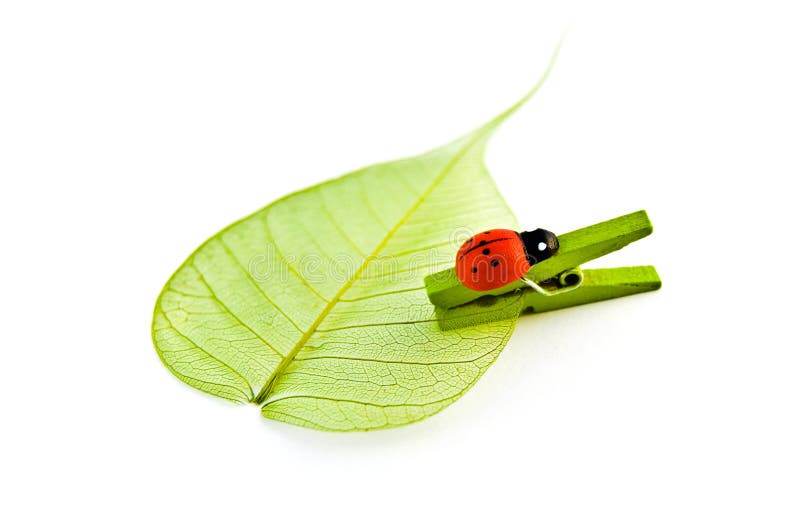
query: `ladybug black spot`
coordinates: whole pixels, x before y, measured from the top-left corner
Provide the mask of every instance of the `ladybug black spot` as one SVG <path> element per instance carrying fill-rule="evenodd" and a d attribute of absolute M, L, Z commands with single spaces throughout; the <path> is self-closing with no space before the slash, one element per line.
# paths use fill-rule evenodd
<path fill-rule="evenodd" d="M 476 273 L 478 269 L 476 268 L 478 267 L 473 267 L 471 270 L 472 273 Z"/>
<path fill-rule="evenodd" d="M 485 235 L 490 235 L 491 233 L 491 231 L 487 231 L 482 233 Z"/>
<path fill-rule="evenodd" d="M 494 267 L 498 266 L 500 262 L 497 260 L 492 260 L 491 262 L 491 266 Z"/>
<path fill-rule="evenodd" d="M 487 242 L 482 240 L 481 242 L 480 240 L 479 246 L 482 246 L 487 244 Z"/>
<path fill-rule="evenodd" d="M 482 253 L 485 255 L 491 254 L 490 253 L 490 249 L 486 248 L 487 249 L 483 249 Z"/>

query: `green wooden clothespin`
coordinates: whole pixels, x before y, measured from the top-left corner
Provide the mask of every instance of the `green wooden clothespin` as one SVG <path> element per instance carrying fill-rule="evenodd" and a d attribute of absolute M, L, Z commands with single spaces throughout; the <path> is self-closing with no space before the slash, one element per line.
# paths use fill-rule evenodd
<path fill-rule="evenodd" d="M 500 296 L 513 292 L 523 292 L 524 307 L 535 312 L 542 312 L 656 290 L 662 285 L 654 266 L 643 266 L 580 270 L 579 265 L 617 250 L 652 233 L 652 225 L 645 211 L 639 211 L 558 236 L 560 247 L 555 255 L 534 265 L 525 277 L 537 283 L 547 294 L 539 293 L 520 280 L 497 289 L 485 292 L 474 291 L 461 284 L 453 268 L 428 275 L 425 279 L 425 285 L 430 301 L 439 308 L 450 309 L 488 295 Z"/>

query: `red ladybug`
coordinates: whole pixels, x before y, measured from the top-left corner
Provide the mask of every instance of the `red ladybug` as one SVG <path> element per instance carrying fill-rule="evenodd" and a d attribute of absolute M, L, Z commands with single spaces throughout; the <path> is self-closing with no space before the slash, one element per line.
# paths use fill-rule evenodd
<path fill-rule="evenodd" d="M 533 264 L 548 258 L 557 252 L 559 245 L 557 237 L 547 230 L 539 229 L 528 232 L 520 232 L 504 229 L 493 229 L 477 234 L 463 243 L 456 256 L 456 272 L 459 279 L 468 288 L 478 291 L 487 291 L 502 287 L 523 277 L 530 269 Z"/>

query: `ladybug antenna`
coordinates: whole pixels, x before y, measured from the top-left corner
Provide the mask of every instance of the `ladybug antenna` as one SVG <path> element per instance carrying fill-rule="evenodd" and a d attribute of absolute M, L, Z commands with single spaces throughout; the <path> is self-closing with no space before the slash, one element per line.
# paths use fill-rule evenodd
<path fill-rule="evenodd" d="M 532 231 L 521 232 L 519 235 L 523 243 L 528 261 L 531 265 L 551 257 L 559 250 L 559 242 L 557 236 L 552 232 L 540 228 Z"/>

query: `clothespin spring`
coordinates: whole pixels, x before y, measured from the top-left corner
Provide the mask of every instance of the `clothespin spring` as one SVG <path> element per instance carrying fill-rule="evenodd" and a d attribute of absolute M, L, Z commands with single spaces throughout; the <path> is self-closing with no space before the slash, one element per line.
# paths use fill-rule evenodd
<path fill-rule="evenodd" d="M 575 268 L 566 271 L 558 275 L 557 280 L 560 287 L 554 290 L 548 290 L 538 284 L 532 280 L 525 277 L 519 279 L 538 293 L 545 296 L 553 296 L 565 293 L 577 289 L 583 282 L 584 278 L 583 273 L 580 268 Z"/>

